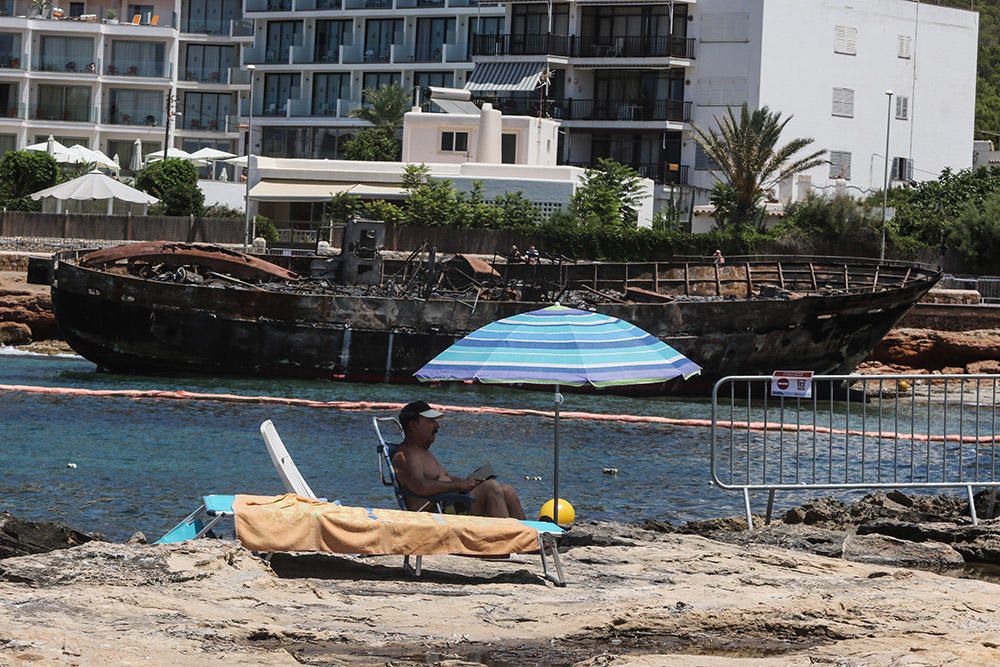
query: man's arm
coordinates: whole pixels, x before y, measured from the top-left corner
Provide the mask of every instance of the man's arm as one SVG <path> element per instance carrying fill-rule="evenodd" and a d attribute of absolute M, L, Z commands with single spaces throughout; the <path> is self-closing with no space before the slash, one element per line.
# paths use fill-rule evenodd
<path fill-rule="evenodd" d="M 477 485 L 479 481 L 472 479 L 458 479 L 450 477 L 447 473 L 441 474 L 439 470 L 440 466 L 434 466 L 431 457 L 407 456 L 407 452 L 399 451 L 393 458 L 393 465 L 400 485 L 416 495 L 426 497 L 442 493 L 466 493 Z M 439 475 L 449 478 L 443 480 Z"/>

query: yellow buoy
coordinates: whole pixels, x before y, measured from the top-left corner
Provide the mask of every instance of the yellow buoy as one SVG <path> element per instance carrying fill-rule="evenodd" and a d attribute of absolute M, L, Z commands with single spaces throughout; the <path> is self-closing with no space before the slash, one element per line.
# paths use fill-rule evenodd
<path fill-rule="evenodd" d="M 558 512 L 558 522 L 561 527 L 566 528 L 570 527 L 575 521 L 575 511 L 572 505 L 566 499 L 559 499 Z M 542 505 L 539 511 L 538 518 L 539 521 L 553 521 L 555 505 L 554 500 L 549 500 Z"/>

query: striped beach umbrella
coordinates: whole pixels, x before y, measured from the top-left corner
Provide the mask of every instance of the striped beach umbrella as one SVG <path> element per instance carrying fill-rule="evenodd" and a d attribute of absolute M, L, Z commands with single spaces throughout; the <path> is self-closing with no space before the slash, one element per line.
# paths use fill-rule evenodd
<path fill-rule="evenodd" d="M 607 315 L 557 305 L 505 318 L 484 326 L 456 342 L 415 373 L 421 381 L 455 381 L 476 380 L 486 383 L 535 384 L 551 385 L 555 387 L 554 458 L 553 497 L 558 499 L 559 427 L 560 385 L 606 387 L 658 383 L 681 376 L 686 379 L 701 372 L 699 366 L 649 333 L 623 320 Z"/>

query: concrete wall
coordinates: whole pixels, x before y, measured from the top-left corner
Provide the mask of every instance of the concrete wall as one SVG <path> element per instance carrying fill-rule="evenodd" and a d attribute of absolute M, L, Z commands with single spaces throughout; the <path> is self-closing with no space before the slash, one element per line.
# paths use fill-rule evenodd
<path fill-rule="evenodd" d="M 244 210 L 246 188 L 245 183 L 228 182 L 200 179 L 197 184 L 205 196 L 205 206 L 220 204 L 239 210 Z"/>
<path fill-rule="evenodd" d="M 404 116 L 402 162 L 428 162 L 454 164 L 478 161 L 477 148 L 480 120 L 478 115 L 443 114 L 411 111 Z M 502 133 L 517 135 L 515 164 L 554 166 L 557 161 L 558 131 L 559 122 L 524 116 L 502 116 Z M 446 131 L 468 132 L 468 150 L 464 152 L 441 151 L 441 133 Z"/>

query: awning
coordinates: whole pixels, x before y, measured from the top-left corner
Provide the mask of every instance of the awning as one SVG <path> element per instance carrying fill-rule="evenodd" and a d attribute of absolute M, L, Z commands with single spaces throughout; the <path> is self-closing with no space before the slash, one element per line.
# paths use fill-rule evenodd
<path fill-rule="evenodd" d="M 294 202 L 318 202 L 327 201 L 335 194 L 348 191 L 356 184 L 337 184 L 312 181 L 270 181 L 264 180 L 254 185 L 249 194 L 250 198 L 257 201 Z"/>
<path fill-rule="evenodd" d="M 250 189 L 250 199 L 267 202 L 324 202 L 330 200 L 333 195 L 348 192 L 353 195 L 364 198 L 378 198 L 401 197 L 406 195 L 405 189 L 399 187 L 351 183 L 326 183 L 318 181 L 275 181 L 263 180 Z"/>
<path fill-rule="evenodd" d="M 542 62 L 514 62 L 510 63 L 477 63 L 473 72 L 465 85 L 466 90 L 477 91 L 534 91 L 538 85 L 542 73 L 546 68 L 546 64 Z"/>

